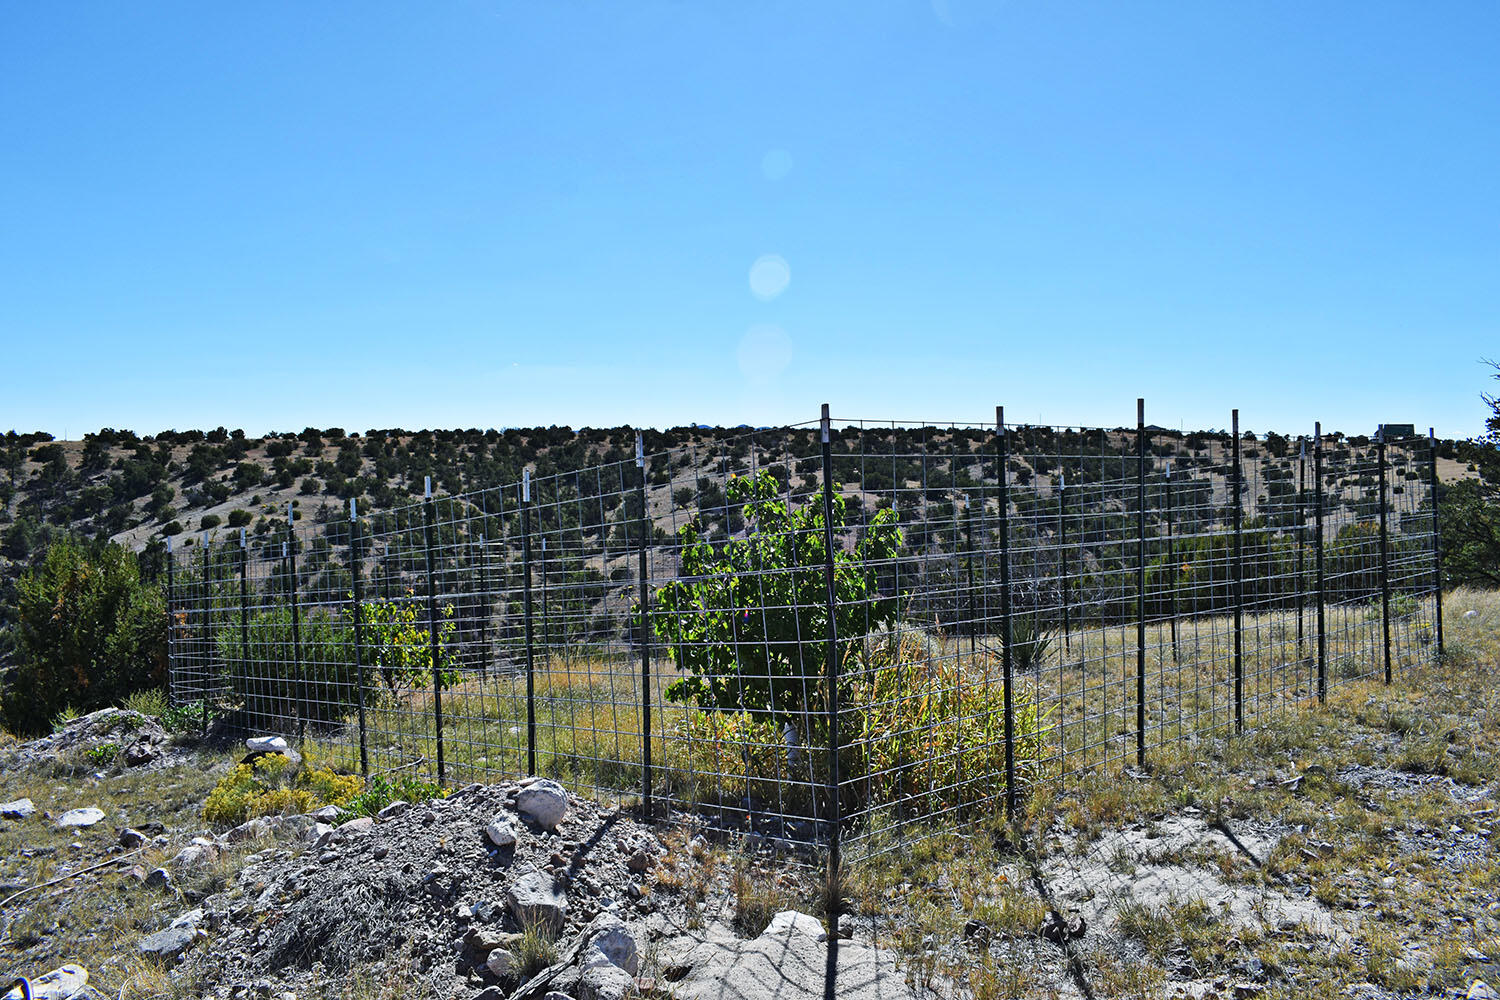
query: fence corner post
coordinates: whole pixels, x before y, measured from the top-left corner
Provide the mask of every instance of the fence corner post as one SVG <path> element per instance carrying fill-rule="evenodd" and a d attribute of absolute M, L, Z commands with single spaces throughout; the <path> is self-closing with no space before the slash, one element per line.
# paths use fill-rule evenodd
<path fill-rule="evenodd" d="M 1439 507 L 1439 483 L 1434 428 L 1429 427 L 1429 454 L 1430 492 L 1432 508 L 1433 553 L 1436 639 L 1437 657 L 1440 661 L 1444 654 L 1442 552 Z"/>
<path fill-rule="evenodd" d="M 1390 598 L 1388 524 L 1386 491 L 1387 487 L 1387 444 L 1383 423 L 1377 431 L 1378 488 L 1379 492 L 1379 542 L 1380 548 L 1379 569 L 1381 593 L 1384 682 L 1388 685 L 1392 683 L 1393 677 L 1390 625 Z"/>
<path fill-rule="evenodd" d="M 639 601 L 640 624 L 639 633 L 641 664 L 642 745 L 642 795 L 644 814 L 649 817 L 652 813 L 651 681 L 650 658 L 650 629 L 648 618 L 650 591 L 648 548 L 651 542 L 652 526 L 648 505 L 646 465 L 642 432 L 637 431 L 635 460 L 639 473 L 637 488 L 640 507 L 640 539 L 638 559 Z M 545 537 L 543 543 L 544 573 L 545 569 Z"/>
<path fill-rule="evenodd" d="M 823 528 L 825 551 L 826 621 L 826 668 L 829 769 L 827 785 L 829 800 L 829 849 L 827 879 L 828 901 L 831 921 L 836 925 L 839 896 L 841 815 L 839 795 L 840 786 L 838 713 L 839 709 L 838 689 L 839 675 L 833 520 L 833 480 L 830 406 L 824 402 L 821 409 L 820 431 L 823 484 Z"/>
<path fill-rule="evenodd" d="M 351 577 L 351 595 L 356 676 L 355 681 L 356 685 L 361 773 L 367 777 L 369 773 L 365 695 L 366 677 L 363 647 L 362 624 L 363 610 L 361 588 L 361 565 L 357 503 L 355 497 L 349 500 L 350 532 L 350 545 L 349 562 Z"/>
<path fill-rule="evenodd" d="M 526 661 L 527 751 L 527 773 L 531 776 L 537 775 L 536 750 L 535 680 L 534 634 L 532 604 L 532 588 L 530 512 L 531 502 L 531 474 L 529 467 L 523 470 L 521 489 L 521 503 L 523 562 L 523 606 Z"/>
<path fill-rule="evenodd" d="M 996 406 L 997 483 L 998 487 L 1001 586 L 1002 670 L 1004 762 L 1006 777 L 1005 806 L 1007 819 L 1013 818 L 1017 801 L 1014 747 L 1014 726 L 1011 600 L 1008 471 L 1008 446 L 1003 406 Z"/>
<path fill-rule="evenodd" d="M 1325 539 L 1323 488 L 1323 451 L 1320 422 L 1315 422 L 1314 449 L 1315 563 L 1317 600 L 1317 691 L 1319 703 L 1326 704 L 1327 684 L 1326 606 Z"/>
<path fill-rule="evenodd" d="M 440 786 L 445 783 L 445 765 L 441 692 L 442 683 L 438 617 L 436 601 L 436 581 L 433 550 L 434 544 L 435 509 L 430 477 L 425 477 L 424 490 L 424 532 L 428 601 L 430 663 L 432 674 L 432 686 L 436 747 L 437 781 Z"/>
<path fill-rule="evenodd" d="M 1233 668 L 1235 729 L 1237 733 L 1243 730 L 1243 515 L 1241 449 L 1239 422 L 1239 409 L 1232 410 L 1232 466 L 1231 488 L 1233 495 L 1233 534 L 1232 595 L 1234 606 Z"/>
<path fill-rule="evenodd" d="M 1145 768 L 1145 721 L 1146 597 L 1146 434 L 1143 397 L 1137 399 L 1137 497 L 1138 501 L 1137 520 L 1137 634 L 1136 663 L 1136 755 L 1138 768 Z"/>

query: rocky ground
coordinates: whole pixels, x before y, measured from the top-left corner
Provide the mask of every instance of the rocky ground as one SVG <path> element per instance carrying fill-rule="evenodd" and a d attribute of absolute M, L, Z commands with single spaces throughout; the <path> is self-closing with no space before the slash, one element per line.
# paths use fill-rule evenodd
<path fill-rule="evenodd" d="M 634 995 L 702 1000 L 963 997 L 1489 997 L 1500 972 L 1500 859 L 1493 845 L 1500 743 L 1500 689 L 1490 668 L 1500 637 L 1500 602 L 1455 599 L 1449 661 L 1397 682 L 1336 685 L 1325 708 L 1290 709 L 1254 734 L 1152 753 L 1149 765 L 1036 788 L 1014 825 L 990 816 L 848 868 L 835 932 L 830 936 L 817 860 L 755 851 L 679 815 L 654 822 L 574 795 L 546 779 L 461 788 L 431 802 L 393 803 L 368 817 L 328 808 L 215 829 L 201 818 L 205 797 L 247 748 L 172 739 L 149 717 L 113 711 L 75 720 L 47 739 L 0 745 L 0 969 L 37 978 L 56 969 L 48 995 L 288 1000 L 307 997 L 598 1000 Z"/>

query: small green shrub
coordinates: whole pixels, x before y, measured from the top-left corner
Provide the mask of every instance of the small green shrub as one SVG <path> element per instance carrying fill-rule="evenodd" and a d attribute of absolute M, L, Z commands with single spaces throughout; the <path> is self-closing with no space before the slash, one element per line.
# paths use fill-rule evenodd
<path fill-rule="evenodd" d="M 344 807 L 357 815 L 374 816 L 384 807 L 395 801 L 422 802 L 445 796 L 446 792 L 439 784 L 408 775 L 399 776 L 393 779 L 384 775 L 377 775 L 369 778 L 361 792 L 348 800 Z"/>
<path fill-rule="evenodd" d="M 203 807 L 204 820 L 219 826 L 235 826 L 257 816 L 300 814 L 327 805 L 344 806 L 361 791 L 363 783 L 358 776 L 338 774 L 327 766 L 291 769 L 287 757 L 272 754 L 260 757 L 253 762 L 237 764 L 211 791 Z"/>
<path fill-rule="evenodd" d="M 159 719 L 168 711 L 168 705 L 165 693 L 161 688 L 152 687 L 132 692 L 126 696 L 121 705 L 124 709 Z"/>
<path fill-rule="evenodd" d="M 113 763 L 117 758 L 121 749 L 117 743 L 108 742 L 89 748 L 86 752 L 86 757 L 90 764 L 97 766 L 107 766 Z"/>
<path fill-rule="evenodd" d="M 158 715 L 162 726 L 169 734 L 178 734 L 197 731 L 201 725 L 204 707 L 203 702 L 200 700 L 167 707 Z"/>
<path fill-rule="evenodd" d="M 55 713 L 50 720 L 52 732 L 59 732 L 71 722 L 80 717 L 79 711 L 71 705 L 66 705 Z"/>

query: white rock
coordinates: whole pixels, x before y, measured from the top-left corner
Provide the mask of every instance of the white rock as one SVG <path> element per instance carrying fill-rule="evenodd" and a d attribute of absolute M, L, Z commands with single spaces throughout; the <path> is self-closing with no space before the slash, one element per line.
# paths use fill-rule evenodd
<path fill-rule="evenodd" d="M 625 924 L 617 916 L 606 914 L 597 919 L 594 925 L 595 929 L 590 940 L 590 955 L 597 953 L 608 962 L 634 976 L 639 973 L 639 961 L 637 943 Z"/>
<path fill-rule="evenodd" d="M 193 843 L 186 847 L 175 856 L 167 862 L 167 868 L 174 871 L 190 871 L 207 865 L 218 859 L 219 849 L 211 843 Z"/>
<path fill-rule="evenodd" d="M 337 805 L 328 805 L 314 810 L 309 814 L 317 821 L 331 824 L 335 822 L 339 819 L 343 812 Z"/>
<path fill-rule="evenodd" d="M 33 802 L 28 797 L 0 804 L 0 818 L 9 819 L 22 819 L 27 818 L 34 814 L 36 810 Z M 72 966 L 66 966 L 63 968 L 77 968 Z"/>
<path fill-rule="evenodd" d="M 375 820 L 371 817 L 363 816 L 348 821 L 340 825 L 337 829 L 338 834 L 346 837 L 367 834 L 373 830 Z"/>
<path fill-rule="evenodd" d="M 521 789 L 516 798 L 516 808 L 522 815 L 545 829 L 555 829 L 565 816 L 568 808 L 566 792 L 560 785 L 549 779 L 537 779 Z"/>
<path fill-rule="evenodd" d="M 246 739 L 245 744 L 249 751 L 259 753 L 285 753 L 289 747 L 285 738 L 278 736 L 265 736 L 261 737 L 253 737 Z"/>
<path fill-rule="evenodd" d="M 1466 618 L 1478 617 L 1478 611 L 1475 609 L 1471 609 L 1464 612 L 1463 617 Z M 1476 981 L 1476 984 L 1483 987 L 1484 989 L 1488 989 L 1488 986 L 1483 983 L 1483 981 Z"/>
<path fill-rule="evenodd" d="M 498 847 L 508 847 L 514 845 L 518 842 L 518 833 L 514 826 L 508 818 L 501 816 L 493 820 L 486 828 L 486 835 L 492 844 Z"/>
<path fill-rule="evenodd" d="M 170 925 L 171 928 L 178 928 L 182 927 L 195 928 L 205 920 L 205 910 L 200 907 L 188 911 L 175 918 Z"/>
<path fill-rule="evenodd" d="M 410 808 L 410 803 L 403 800 L 395 800 L 390 803 L 378 811 L 376 818 L 382 822 L 390 819 L 400 814 Z"/>
<path fill-rule="evenodd" d="M 84 991 L 89 978 L 87 970 L 75 964 L 68 964 L 29 981 L 32 1000 L 66 1000 Z M 22 996 L 21 988 L 17 986 L 4 994 L 0 1000 L 21 1000 Z"/>
<path fill-rule="evenodd" d="M 566 917 L 567 904 L 565 895 L 557 890 L 551 875 L 544 872 L 533 871 L 520 876 L 507 891 L 507 905 L 512 915 L 523 928 L 533 923 L 545 924 L 555 930 L 561 927 Z"/>
<path fill-rule="evenodd" d="M 810 915 L 791 910 L 776 913 L 763 933 L 762 937 L 784 938 L 791 934 L 801 934 L 809 936 L 820 942 L 826 941 L 826 932 L 821 921 Z"/>
<path fill-rule="evenodd" d="M 514 957 L 511 952 L 503 948 L 496 948 L 491 950 L 486 960 L 486 967 L 492 975 L 502 979 L 507 979 L 512 975 L 516 967 Z"/>
<path fill-rule="evenodd" d="M 1467 1000 L 1500 1000 L 1500 996 L 1483 980 L 1475 979 L 1471 984 L 1466 994 Z"/>
<path fill-rule="evenodd" d="M 606 962 L 591 965 L 581 970 L 578 989 L 580 1000 L 624 1000 L 635 992 L 636 986 L 634 978 L 626 971 Z"/>
<path fill-rule="evenodd" d="M 261 838 L 269 835 L 274 827 L 264 818 L 254 818 L 230 830 L 223 836 L 227 843 L 238 843 Z"/>
<path fill-rule="evenodd" d="M 57 821 L 58 827 L 90 827 L 103 820 L 105 816 L 102 810 L 92 807 L 84 807 L 70 810 L 62 814 Z"/>

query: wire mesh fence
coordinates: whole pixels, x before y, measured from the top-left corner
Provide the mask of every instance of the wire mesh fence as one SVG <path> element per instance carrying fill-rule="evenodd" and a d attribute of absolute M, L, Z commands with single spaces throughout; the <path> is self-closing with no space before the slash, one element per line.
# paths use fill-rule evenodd
<path fill-rule="evenodd" d="M 866 856 L 893 848 L 950 817 L 1008 809 L 1038 781 L 1066 782 L 1093 768 L 1144 763 L 1153 748 L 1246 730 L 1345 679 L 1395 674 L 1439 651 L 1441 624 L 1432 440 L 1240 434 L 1237 415 L 1229 432 L 1182 433 L 1144 425 L 1112 429 L 954 423 L 930 425 L 828 419 L 696 440 L 630 455 L 594 451 L 574 469 L 550 468 L 498 487 L 389 510 L 321 510 L 311 523 L 289 507 L 287 521 L 259 535 L 210 533 L 177 547 L 169 563 L 171 699 L 199 707 L 203 726 L 310 742 L 335 766 L 371 775 L 399 773 L 449 786 L 536 773 L 603 799 L 682 811 L 726 830 Z"/>

